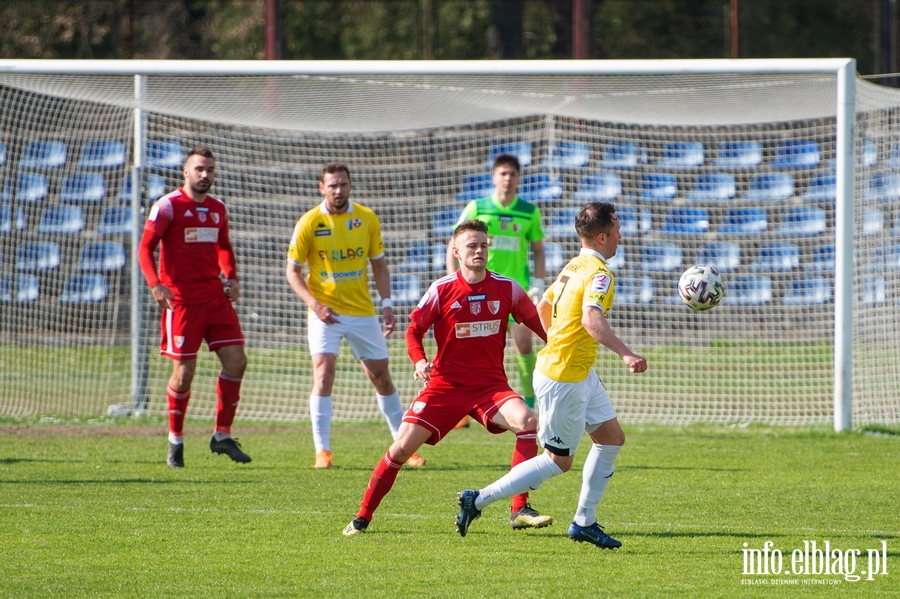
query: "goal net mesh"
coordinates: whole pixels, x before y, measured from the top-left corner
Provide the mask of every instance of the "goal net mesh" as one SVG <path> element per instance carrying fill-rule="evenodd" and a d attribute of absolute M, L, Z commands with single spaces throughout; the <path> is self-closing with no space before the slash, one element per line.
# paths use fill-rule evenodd
<path fill-rule="evenodd" d="M 524 167 L 520 196 L 539 204 L 547 237 L 547 272 L 554 276 L 579 247 L 572 216 L 587 201 L 608 200 L 617 205 L 624 236 L 612 264 L 618 283 L 611 324 L 622 339 L 650 362 L 647 374 L 631 376 L 618 357 L 601 347 L 596 365 L 624 422 L 826 424 L 833 418 L 836 77 L 829 75 L 720 75 L 636 76 L 149 76 L 144 85 L 148 148 L 141 189 L 143 210 L 182 181 L 180 165 L 191 145 L 208 145 L 216 155 L 218 175 L 211 193 L 228 205 L 243 294 L 236 305 L 247 340 L 248 359 L 238 418 L 300 420 L 307 418 L 312 369 L 306 343 L 306 309 L 284 280 L 285 253 L 298 216 L 319 203 L 318 171 L 329 160 L 345 161 L 352 171 L 353 200 L 376 210 L 382 222 L 400 331 L 389 341 L 393 378 L 406 404 L 418 390 L 402 339 L 407 315 L 432 280 L 444 273 L 444 249 L 451 226 L 468 199 L 490 195 L 490 157 L 501 150 L 517 154 Z M 0 414 L 94 416 L 131 401 L 131 237 L 128 231 L 129 179 L 134 159 L 135 80 L 129 76 L 21 75 L 0 72 L 0 283 Z M 900 295 L 900 135 L 897 131 L 899 93 L 857 80 L 855 136 L 853 310 L 853 423 L 900 423 L 900 325 L 897 306 Z M 334 396 L 336 418 L 349 421 L 379 418 L 373 390 L 346 347 L 339 358 Z M 171 363 L 158 355 L 159 311 L 143 284 L 142 324 L 149 414 L 166 414 L 165 391 Z M 682 270 L 700 261 L 719 267 L 729 293 L 721 305 L 708 313 L 693 313 L 681 304 L 674 287 Z M 203 351 L 193 387 L 190 415 L 208 417 L 214 412 L 218 359 Z M 513 389 L 520 385 L 511 341 L 506 363 Z"/>

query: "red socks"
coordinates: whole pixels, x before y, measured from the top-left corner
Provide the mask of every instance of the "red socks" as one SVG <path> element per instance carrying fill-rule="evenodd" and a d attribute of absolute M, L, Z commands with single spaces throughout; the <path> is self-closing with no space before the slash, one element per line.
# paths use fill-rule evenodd
<path fill-rule="evenodd" d="M 383 499 L 391 489 L 403 464 L 393 460 L 387 451 L 374 469 L 361 503 L 360 509 L 356 516 L 362 517 L 371 522 L 375 511 Z"/>
<path fill-rule="evenodd" d="M 217 409 L 215 423 L 215 432 L 230 433 L 240 398 L 240 391 L 242 379 L 231 378 L 220 372 L 217 383 Z"/>
<path fill-rule="evenodd" d="M 537 430 L 530 431 L 523 431 L 516 434 L 516 442 L 513 453 L 511 468 L 538 455 L 537 436 Z M 511 509 L 514 514 L 528 502 L 528 493 L 522 493 L 511 498 L 512 505 Z"/>
<path fill-rule="evenodd" d="M 167 386 L 167 398 L 169 414 L 169 420 L 170 432 L 177 436 L 182 436 L 185 416 L 191 392 L 190 389 L 183 392 L 178 392 Z"/>

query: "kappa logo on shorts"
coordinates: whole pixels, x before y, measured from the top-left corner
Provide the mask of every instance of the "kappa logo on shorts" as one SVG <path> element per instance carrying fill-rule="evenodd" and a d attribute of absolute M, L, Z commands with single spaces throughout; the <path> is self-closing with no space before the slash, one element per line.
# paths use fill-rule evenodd
<path fill-rule="evenodd" d="M 414 401 L 411 407 L 412 411 L 417 414 L 422 412 L 426 406 L 426 403 L 421 401 Z"/>
<path fill-rule="evenodd" d="M 175 336 L 175 339 L 174 337 L 176 347 L 180 349 L 183 345 L 185 340 L 185 336 Z"/>

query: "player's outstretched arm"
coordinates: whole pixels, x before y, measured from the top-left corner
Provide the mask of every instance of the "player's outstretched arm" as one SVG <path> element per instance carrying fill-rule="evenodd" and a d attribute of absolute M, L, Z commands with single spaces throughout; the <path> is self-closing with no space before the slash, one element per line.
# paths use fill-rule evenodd
<path fill-rule="evenodd" d="M 582 324 L 587 331 L 595 340 L 620 356 L 632 372 L 637 373 L 646 371 L 647 363 L 645 359 L 631 351 L 614 333 L 608 323 L 602 311 L 596 307 L 590 306 L 585 309 L 582 320 Z"/>

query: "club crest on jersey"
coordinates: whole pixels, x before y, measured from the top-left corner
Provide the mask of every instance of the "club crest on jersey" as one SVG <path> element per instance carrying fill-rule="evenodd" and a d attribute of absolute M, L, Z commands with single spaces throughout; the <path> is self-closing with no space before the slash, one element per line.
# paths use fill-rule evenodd
<path fill-rule="evenodd" d="M 472 314 L 477 316 L 481 311 L 481 303 L 479 302 L 473 302 L 469 303 L 470 311 Z"/>
<path fill-rule="evenodd" d="M 206 213 L 202 212 L 198 212 L 198 216 L 201 223 L 205 223 L 207 219 L 207 217 Z"/>
<path fill-rule="evenodd" d="M 348 230 L 353 230 L 353 229 L 361 227 L 362 223 L 362 219 L 356 218 L 348 221 Z"/>
<path fill-rule="evenodd" d="M 426 406 L 426 402 L 418 401 L 414 401 L 411 407 L 413 412 L 416 413 L 420 413 Z"/>
<path fill-rule="evenodd" d="M 590 287 L 590 291 L 604 293 L 608 292 L 611 281 L 610 276 L 604 273 L 595 274 L 592 279 Z"/>
<path fill-rule="evenodd" d="M 174 339 L 176 347 L 180 349 L 183 345 L 185 340 L 185 336 L 175 336 Z"/>
<path fill-rule="evenodd" d="M 217 213 L 212 213 L 212 218 L 215 224 L 219 224 L 220 222 L 220 215 Z"/>
<path fill-rule="evenodd" d="M 498 313 L 500 306 L 500 301 L 498 300 L 487 301 L 488 308 L 491 313 L 495 315 Z"/>

